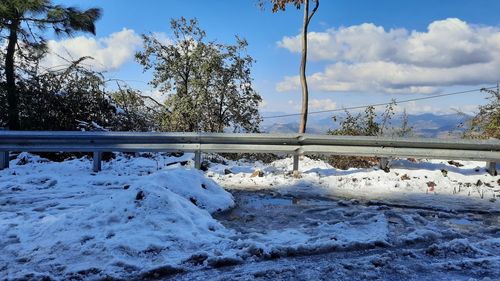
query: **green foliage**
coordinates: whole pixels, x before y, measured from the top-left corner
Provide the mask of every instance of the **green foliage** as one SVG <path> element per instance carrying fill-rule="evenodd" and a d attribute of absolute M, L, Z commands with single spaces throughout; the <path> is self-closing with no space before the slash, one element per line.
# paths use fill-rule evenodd
<path fill-rule="evenodd" d="M 280 11 L 284 11 L 286 10 L 286 6 L 290 4 L 294 6 L 295 8 L 300 9 L 301 5 L 303 4 L 304 0 L 269 0 L 270 4 L 271 4 L 273 13 L 282 10 Z M 268 0 L 259 0 L 258 5 L 262 8 L 264 7 L 267 1 Z"/>
<path fill-rule="evenodd" d="M 165 107 L 150 97 L 144 96 L 138 91 L 130 88 L 125 88 L 119 87 L 119 90 L 111 93 L 111 98 L 117 109 L 117 114 L 113 123 L 113 130 L 128 131 L 156 131 L 161 129 L 161 121 L 168 112 L 166 111 Z"/>
<path fill-rule="evenodd" d="M 95 21 L 99 19 L 101 15 L 101 10 L 97 8 L 93 8 L 85 10 L 81 10 L 75 7 L 67 7 L 60 5 L 55 5 L 52 0 L 0 0 L 0 17 L 2 26 L 17 28 L 24 41 L 29 42 L 39 41 L 42 37 L 42 32 L 47 28 L 51 28 L 58 34 L 62 33 L 69 34 L 80 31 L 95 34 Z M 18 26 L 13 26 L 13 22 L 18 22 Z"/>
<path fill-rule="evenodd" d="M 500 86 L 497 85 L 497 89 L 493 90 L 489 89 L 481 89 L 481 91 L 489 94 L 488 103 L 479 107 L 479 111 L 469 122 L 469 128 L 464 132 L 464 137 L 469 138 L 483 138 L 481 139 L 493 138 L 500 139 Z"/>
<path fill-rule="evenodd" d="M 392 101 L 381 114 L 377 114 L 374 106 L 368 106 L 363 113 L 359 113 L 355 115 L 346 110 L 345 113 L 345 117 L 340 122 L 339 129 L 329 130 L 327 134 L 334 135 L 368 136 L 381 136 L 385 135 L 403 137 L 411 135 L 412 129 L 408 123 L 408 116 L 405 110 L 402 115 L 402 122 L 400 127 L 395 127 L 391 125 L 391 120 L 394 118 L 396 102 Z M 333 119 L 335 123 L 339 118 L 334 115 Z"/>
<path fill-rule="evenodd" d="M 143 35 L 144 49 L 136 54 L 137 61 L 143 65 L 145 71 L 153 70 L 153 78 L 150 83 L 162 93 L 167 95 L 165 105 L 170 112 L 166 115 L 161 129 L 169 131 L 198 131 L 223 132 L 225 128 L 230 127 L 235 131 L 257 131 L 260 120 L 258 109 L 261 98 L 252 87 L 251 68 L 254 59 L 244 53 L 248 43 L 238 37 L 235 45 L 226 45 L 211 41 L 207 41 L 205 31 L 200 28 L 196 19 L 188 20 L 182 18 L 170 21 L 174 37 L 172 42 L 165 42 L 153 35 Z"/>
<path fill-rule="evenodd" d="M 44 33 L 47 28 L 53 29 L 56 34 L 70 34 L 80 31 L 87 32 L 95 34 L 95 21 L 100 17 L 101 9 L 94 8 L 83 11 L 74 7 L 67 7 L 53 4 L 51 0 L 0 0 L 0 38 L 5 38 L 7 41 L 1 41 L 5 47 L 5 56 L 3 59 L 5 71 L 5 100 L 1 100 L 6 104 L 7 116 L 9 128 L 15 130 L 22 129 L 20 125 L 20 100 L 28 98 L 21 96 L 22 92 L 16 82 L 16 78 L 21 77 L 19 64 L 15 64 L 18 56 L 27 50 L 43 49 L 45 44 Z"/>
<path fill-rule="evenodd" d="M 79 121 L 86 121 L 104 125 L 112 125 L 115 114 L 115 108 L 106 94 L 104 90 L 104 84 L 102 75 L 88 70 L 80 66 L 80 62 L 76 62 L 67 68 L 62 70 L 42 73 L 31 77 L 23 77 L 18 79 L 17 88 L 20 95 L 19 105 L 20 109 L 20 122 L 22 130 L 74 130 L 78 128 Z"/>
<path fill-rule="evenodd" d="M 21 73 L 17 81 L 16 87 L 20 94 L 19 107 L 21 130 L 72 130 L 83 129 L 82 124 L 88 124 L 84 128 L 88 130 L 103 127 L 113 130 L 141 131 L 155 130 L 159 112 L 165 112 L 164 107 L 153 102 L 150 98 L 142 96 L 138 92 L 128 88 L 119 90 L 109 94 L 106 90 L 104 76 L 100 73 L 88 70 L 82 64 L 86 58 L 71 62 L 69 67 L 50 71 L 41 70 L 39 63 L 45 54 L 44 49 L 36 49 L 31 48 L 23 50 L 23 54 L 17 62 L 18 73 Z M 5 77 L 0 70 L 0 128 L 7 125 L 7 116 L 6 93 Z"/>
<path fill-rule="evenodd" d="M 392 126 L 391 121 L 395 115 L 395 110 L 396 102 L 393 101 L 385 107 L 384 112 L 377 114 L 373 106 L 368 106 L 363 113 L 359 113 L 355 115 L 346 110 L 345 113 L 346 116 L 340 122 L 340 127 L 334 130 L 330 130 L 327 134 L 334 135 L 367 136 L 384 136 L 407 137 L 412 135 L 412 128 L 408 122 L 408 116 L 405 110 L 401 117 L 402 121 L 399 127 Z M 340 169 L 359 168 L 366 168 L 374 166 L 378 160 L 376 157 L 363 157 L 341 156 L 329 157 L 329 162 L 332 166 Z M 334 121 L 337 122 L 338 117 L 334 117 Z"/>

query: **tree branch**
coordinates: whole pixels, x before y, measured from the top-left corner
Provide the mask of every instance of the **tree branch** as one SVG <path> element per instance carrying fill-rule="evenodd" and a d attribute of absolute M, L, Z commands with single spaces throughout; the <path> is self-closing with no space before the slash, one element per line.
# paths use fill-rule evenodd
<path fill-rule="evenodd" d="M 40 23 L 53 24 L 62 23 L 66 21 L 67 20 L 66 18 L 57 20 L 40 19 L 36 18 L 20 18 L 20 21 L 24 21 L 28 22 L 28 21 Z"/>
<path fill-rule="evenodd" d="M 307 23 L 308 26 L 309 24 L 309 23 L 316 12 L 318 10 L 319 6 L 319 0 L 313 0 L 314 3 L 315 1 L 315 6 L 312 11 L 308 18 Z"/>

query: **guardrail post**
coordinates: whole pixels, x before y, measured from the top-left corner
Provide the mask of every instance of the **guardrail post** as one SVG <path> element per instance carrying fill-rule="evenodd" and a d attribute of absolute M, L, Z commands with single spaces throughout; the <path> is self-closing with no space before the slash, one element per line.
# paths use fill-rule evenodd
<path fill-rule="evenodd" d="M 102 152 L 94 152 L 93 155 L 93 170 L 94 172 L 98 172 L 102 170 L 102 165 L 101 167 L 102 161 Z"/>
<path fill-rule="evenodd" d="M 293 157 L 293 175 L 294 177 L 298 177 L 299 175 L 299 156 L 298 154 L 294 154 Z"/>
<path fill-rule="evenodd" d="M 8 168 L 9 168 L 9 151 L 0 151 L 0 170 L 2 170 Z M 0 127 L 0 130 L 6 130 L 9 128 Z"/>
<path fill-rule="evenodd" d="M 196 151 L 195 154 L 195 159 L 194 157 L 195 164 L 195 168 L 197 169 L 201 169 L 201 151 Z"/>
<path fill-rule="evenodd" d="M 383 170 L 387 170 L 389 162 L 389 158 L 385 157 L 381 157 L 379 161 L 379 168 Z"/>
<path fill-rule="evenodd" d="M 0 151 L 0 170 L 2 170 L 8 168 L 9 168 L 9 152 L 7 151 Z"/>
<path fill-rule="evenodd" d="M 489 174 L 493 176 L 496 176 L 498 174 L 496 168 L 496 162 L 487 162 L 487 164 L 486 169 Z"/>

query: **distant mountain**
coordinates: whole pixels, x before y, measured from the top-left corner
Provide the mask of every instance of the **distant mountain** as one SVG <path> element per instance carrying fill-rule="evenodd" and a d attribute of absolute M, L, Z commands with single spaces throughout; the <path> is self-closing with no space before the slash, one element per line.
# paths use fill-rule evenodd
<path fill-rule="evenodd" d="M 424 114 L 408 115 L 409 125 L 413 127 L 413 134 L 418 137 L 447 138 L 456 138 L 463 132 L 463 128 L 459 128 L 459 124 L 464 123 L 472 117 L 461 114 L 447 114 L 443 115 L 428 113 Z M 265 119 L 261 125 L 262 131 L 270 133 L 297 133 L 299 126 L 299 116 L 288 116 L 279 118 Z M 307 133 L 324 134 L 330 129 L 338 128 L 340 122 L 333 122 L 331 115 L 327 114 L 322 114 L 318 115 L 312 115 L 308 117 Z M 395 115 L 391 121 L 392 126 L 399 127 L 402 120 L 401 115 Z M 284 115 L 287 113 L 279 112 L 267 112 L 262 116 L 271 116 Z M 336 114 L 338 119 L 344 118 L 346 114 Z"/>
<path fill-rule="evenodd" d="M 439 115 L 427 113 L 426 114 L 414 115 L 409 115 L 409 123 L 414 129 L 416 135 L 424 137 L 453 137 L 461 134 L 464 129 L 458 125 L 468 122 L 467 121 L 472 117 L 467 115 L 457 114 L 453 114 Z"/>

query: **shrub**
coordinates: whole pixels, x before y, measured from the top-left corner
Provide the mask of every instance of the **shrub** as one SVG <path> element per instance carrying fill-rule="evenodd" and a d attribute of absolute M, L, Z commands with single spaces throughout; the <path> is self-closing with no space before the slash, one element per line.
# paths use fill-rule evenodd
<path fill-rule="evenodd" d="M 464 138 L 478 138 L 482 139 L 493 138 L 500 139 L 500 86 L 497 85 L 497 87 L 495 90 L 487 89 L 481 89 L 481 91 L 489 94 L 490 95 L 486 98 L 490 101 L 485 105 L 479 106 L 479 111 L 473 118 L 469 120 L 468 125 L 468 129 L 464 133 Z"/>
<path fill-rule="evenodd" d="M 395 127 L 390 124 L 395 115 L 395 110 L 396 102 L 392 101 L 380 115 L 376 113 L 374 106 L 369 106 L 361 113 L 354 115 L 346 110 L 345 113 L 345 118 L 340 120 L 337 116 L 333 117 L 334 122 L 340 121 L 340 125 L 338 129 L 328 131 L 328 134 L 333 135 L 370 136 L 392 136 L 403 137 L 410 136 L 412 132 L 412 128 L 409 124 L 408 117 L 405 110 L 401 116 L 402 120 L 400 127 Z M 331 156 L 328 161 L 332 166 L 340 169 L 359 168 L 366 168 L 371 167 L 377 163 L 380 158 L 374 157 L 340 156 Z"/>

